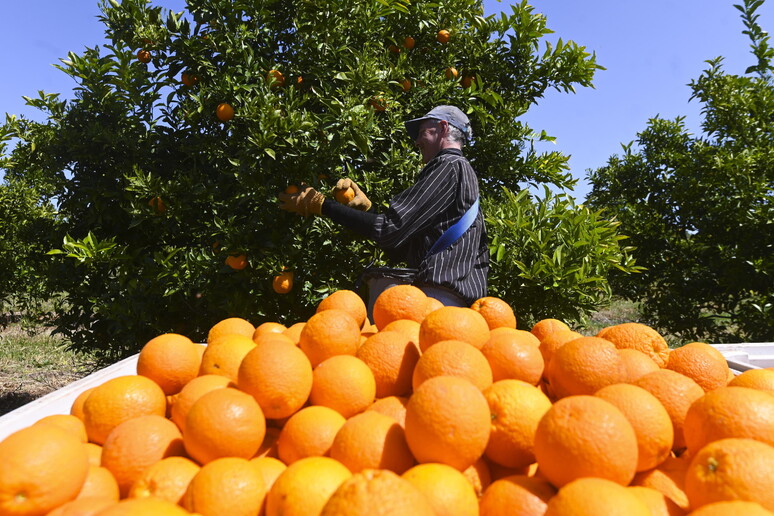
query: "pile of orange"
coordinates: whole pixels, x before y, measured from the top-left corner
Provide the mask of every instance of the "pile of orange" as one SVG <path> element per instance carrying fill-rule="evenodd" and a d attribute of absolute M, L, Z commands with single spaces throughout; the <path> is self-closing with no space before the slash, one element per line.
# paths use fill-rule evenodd
<path fill-rule="evenodd" d="M 762 369 L 735 375 L 715 347 L 693 342 L 672 350 L 655 330 L 637 322 L 610 326 L 595 335 L 581 335 L 557 319 L 543 319 L 528 330 L 518 328 L 511 306 L 495 296 L 478 299 L 468 308 L 444 307 L 412 285 L 388 288 L 377 300 L 369 321 L 363 300 L 353 291 L 340 290 L 321 300 L 313 317 L 290 325 L 268 320 L 257 325 L 235 316 L 214 324 L 203 346 L 180 334 L 161 334 L 144 345 L 138 357 L 137 374 L 114 378 L 78 395 L 70 413 L 46 417 L 0 441 L 0 514 L 27 515 L 115 514 L 286 515 L 444 514 L 649 515 L 774 514 L 774 370 Z"/>

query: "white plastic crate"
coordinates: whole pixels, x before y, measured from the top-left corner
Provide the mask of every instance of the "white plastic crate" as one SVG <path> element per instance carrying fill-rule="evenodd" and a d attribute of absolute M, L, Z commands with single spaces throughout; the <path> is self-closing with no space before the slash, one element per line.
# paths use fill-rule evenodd
<path fill-rule="evenodd" d="M 743 372 L 750 369 L 767 368 L 774 367 L 774 343 L 739 343 L 737 344 L 713 344 L 713 346 L 723 354 L 732 370 L 739 372 Z"/>

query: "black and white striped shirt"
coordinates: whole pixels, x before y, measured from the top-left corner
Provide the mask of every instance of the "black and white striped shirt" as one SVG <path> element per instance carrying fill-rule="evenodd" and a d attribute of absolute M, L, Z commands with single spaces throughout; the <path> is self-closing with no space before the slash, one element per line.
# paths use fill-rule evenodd
<path fill-rule="evenodd" d="M 418 271 L 415 284 L 445 287 L 457 293 L 469 304 L 487 294 L 487 278 L 489 267 L 489 256 L 483 215 L 480 209 L 471 227 L 448 248 L 428 257 L 427 252 L 444 231 L 458 221 L 479 196 L 478 180 L 474 170 L 459 149 L 444 149 L 422 168 L 415 184 L 394 197 L 384 214 L 365 213 L 326 199 L 321 212 L 338 223 L 376 242 L 392 260 L 405 263 Z"/>

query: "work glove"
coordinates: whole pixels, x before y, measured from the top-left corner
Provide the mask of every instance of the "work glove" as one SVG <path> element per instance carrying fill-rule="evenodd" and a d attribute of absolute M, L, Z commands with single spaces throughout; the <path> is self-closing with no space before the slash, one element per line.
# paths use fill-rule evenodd
<path fill-rule="evenodd" d="M 334 195 L 337 192 L 343 192 L 350 188 L 354 191 L 355 195 L 353 199 L 346 203 L 347 206 L 356 209 L 363 211 L 368 211 L 372 204 L 371 202 L 355 182 L 347 178 L 343 178 L 339 180 L 334 188 Z"/>
<path fill-rule="evenodd" d="M 325 196 L 309 186 L 303 186 L 299 192 L 294 194 L 281 193 L 277 196 L 281 203 L 279 208 L 286 211 L 296 213 L 303 216 L 316 215 L 321 215 L 321 210 Z"/>

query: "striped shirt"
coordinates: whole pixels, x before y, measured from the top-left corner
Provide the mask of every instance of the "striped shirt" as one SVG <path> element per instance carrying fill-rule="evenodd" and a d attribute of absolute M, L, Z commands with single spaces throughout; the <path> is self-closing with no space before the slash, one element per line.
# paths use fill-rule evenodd
<path fill-rule="evenodd" d="M 338 223 L 372 240 L 387 253 L 388 257 L 396 262 L 404 262 L 410 267 L 418 270 L 414 285 L 440 286 L 456 292 L 469 304 L 487 294 L 487 278 L 489 267 L 489 255 L 483 214 L 480 209 L 471 227 L 451 246 L 431 256 L 426 256 L 435 241 L 466 212 L 479 196 L 478 180 L 474 170 L 459 149 L 444 149 L 425 165 L 418 177 L 416 183 L 393 198 L 384 214 L 365 213 L 326 199 L 321 212 Z"/>

